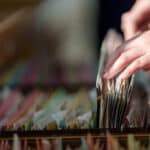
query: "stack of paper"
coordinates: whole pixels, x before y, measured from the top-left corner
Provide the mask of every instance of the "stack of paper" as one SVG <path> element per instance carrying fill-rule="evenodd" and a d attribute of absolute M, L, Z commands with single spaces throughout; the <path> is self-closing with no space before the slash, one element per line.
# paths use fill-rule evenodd
<path fill-rule="evenodd" d="M 133 81 L 134 77 L 133 76 L 126 80 L 120 81 L 116 76 L 114 79 L 108 80 L 103 78 L 103 75 L 105 68 L 106 63 L 111 55 L 110 52 L 112 50 L 108 49 L 111 47 L 107 45 L 110 44 L 110 40 L 114 40 L 109 38 L 108 38 L 110 34 L 110 32 L 109 32 L 104 41 L 102 45 L 101 52 L 100 60 L 97 78 L 96 84 L 98 97 L 98 126 L 101 128 L 120 128 L 123 126 L 123 122 L 126 110 L 130 101 L 131 96 L 131 92 L 133 85 Z M 116 36 L 117 37 L 117 33 L 114 33 Z"/>

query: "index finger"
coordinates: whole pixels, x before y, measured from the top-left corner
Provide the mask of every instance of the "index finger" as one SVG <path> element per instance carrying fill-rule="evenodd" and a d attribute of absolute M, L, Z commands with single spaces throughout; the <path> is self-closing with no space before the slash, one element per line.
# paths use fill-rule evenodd
<path fill-rule="evenodd" d="M 135 40 L 137 37 L 136 35 L 135 37 L 125 42 L 120 46 L 116 49 L 114 55 L 110 58 L 109 59 L 105 67 L 105 71 L 109 70 L 120 55 L 124 52 L 130 50 L 133 46 L 135 42 Z"/>

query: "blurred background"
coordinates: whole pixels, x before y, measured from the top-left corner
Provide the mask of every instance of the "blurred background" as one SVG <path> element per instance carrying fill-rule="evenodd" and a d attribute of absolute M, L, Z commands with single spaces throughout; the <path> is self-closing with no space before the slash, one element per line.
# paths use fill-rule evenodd
<path fill-rule="evenodd" d="M 46 86 L 60 84 L 93 84 L 95 80 L 96 70 L 96 41 L 97 35 L 96 31 L 97 29 L 96 24 L 97 8 L 96 1 L 84 0 L 56 0 L 58 1 L 50 0 L 41 1 L 33 0 L 21 1 L 17 0 L 11 1 L 8 0 L 4 1 L 0 1 L 0 46 L 1 50 L 0 61 L 0 79 L 1 85 L 7 85 L 12 86 L 19 85 L 23 86 L 42 85 Z"/>

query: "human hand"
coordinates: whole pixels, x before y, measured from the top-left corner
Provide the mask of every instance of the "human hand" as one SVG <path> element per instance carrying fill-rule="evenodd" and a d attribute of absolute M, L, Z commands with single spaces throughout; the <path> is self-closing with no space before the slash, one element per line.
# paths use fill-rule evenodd
<path fill-rule="evenodd" d="M 127 78 L 133 74 L 140 70 L 146 70 L 144 71 L 150 70 L 150 30 L 149 30 L 134 38 L 128 41 L 127 41 L 118 48 L 112 57 L 109 61 L 106 66 L 106 73 L 104 74 L 104 78 L 109 79 L 111 79 L 117 75 L 121 72 L 123 72 L 119 75 L 119 79 L 123 80 Z"/>
<path fill-rule="evenodd" d="M 121 27 L 124 34 L 126 40 L 127 40 L 134 37 L 136 35 L 140 33 L 149 29 L 150 29 L 150 0 L 137 0 L 136 2 L 130 11 L 124 14 L 123 14 L 121 23 Z"/>

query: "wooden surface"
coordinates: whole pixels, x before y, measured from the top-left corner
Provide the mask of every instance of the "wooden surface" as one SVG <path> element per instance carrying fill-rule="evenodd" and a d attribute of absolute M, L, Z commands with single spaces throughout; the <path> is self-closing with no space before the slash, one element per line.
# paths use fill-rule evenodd
<path fill-rule="evenodd" d="M 17 135 L 21 138 L 33 139 L 38 138 L 38 139 L 41 138 L 54 139 L 60 137 L 61 137 L 64 139 L 80 139 L 81 137 L 85 137 L 90 133 L 93 138 L 105 139 L 108 132 L 108 129 L 62 129 L 60 130 L 41 130 L 35 131 L 37 130 L 29 131 L 3 131 L 3 129 L 0 133 L 0 140 L 3 139 L 12 139 L 14 134 L 19 134 Z M 150 130 L 149 128 L 145 129 L 137 128 L 129 128 L 127 129 L 123 129 L 125 130 L 121 131 L 117 129 L 109 129 L 109 133 L 110 133 L 116 138 L 126 140 L 128 136 L 128 134 L 133 134 L 136 138 L 141 139 L 148 139 L 150 136 Z"/>

